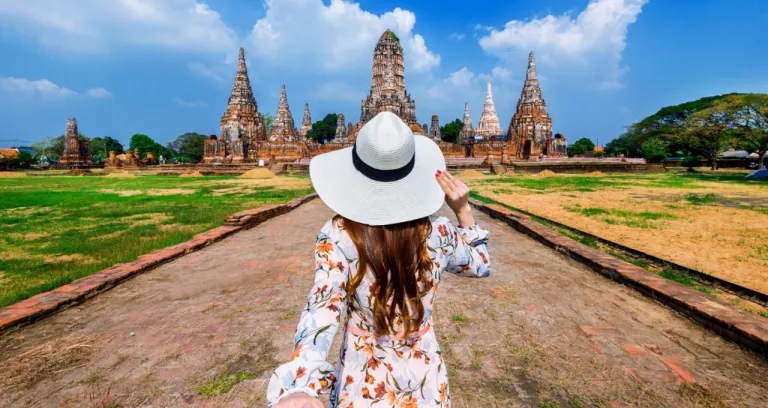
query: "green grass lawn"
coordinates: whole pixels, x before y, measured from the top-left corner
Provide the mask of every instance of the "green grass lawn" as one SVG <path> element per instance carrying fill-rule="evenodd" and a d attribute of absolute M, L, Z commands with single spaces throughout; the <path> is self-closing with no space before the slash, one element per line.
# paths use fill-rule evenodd
<path fill-rule="evenodd" d="M 295 189 L 277 189 L 273 186 L 233 183 L 234 177 L 181 178 L 177 176 L 143 176 L 135 178 L 71 177 L 35 177 L 0 179 L 0 308 L 57 287 L 115 264 L 134 260 L 140 255 L 188 240 L 194 235 L 220 225 L 229 214 L 267 204 L 281 203 L 311 192 L 310 183 L 293 183 Z"/>

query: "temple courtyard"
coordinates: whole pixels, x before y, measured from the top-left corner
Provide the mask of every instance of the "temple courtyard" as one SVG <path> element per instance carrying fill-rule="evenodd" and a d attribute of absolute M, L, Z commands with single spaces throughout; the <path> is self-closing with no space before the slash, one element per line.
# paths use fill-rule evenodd
<path fill-rule="evenodd" d="M 333 213 L 316 199 L 285 215 L 279 216 L 197 252 L 185 256 L 143 274 L 81 304 L 0 337 L 0 361 L 5 371 L 0 383 L 0 406 L 100 407 L 169 406 L 214 407 L 265 406 L 265 388 L 274 366 L 291 358 L 294 331 L 313 280 L 312 250 L 317 230 Z M 491 231 L 490 249 L 494 262 L 492 276 L 480 280 L 449 275 L 442 282 L 436 310 L 436 326 L 450 374 L 454 407 L 571 407 L 670 406 L 681 407 L 766 406 L 768 385 L 767 362 L 627 288 L 609 280 L 481 213 L 477 220 Z"/>

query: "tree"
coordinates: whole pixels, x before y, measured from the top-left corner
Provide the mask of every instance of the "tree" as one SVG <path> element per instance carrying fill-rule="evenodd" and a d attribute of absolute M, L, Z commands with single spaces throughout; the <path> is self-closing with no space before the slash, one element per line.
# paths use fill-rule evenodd
<path fill-rule="evenodd" d="M 274 115 L 270 113 L 265 113 L 261 113 L 262 118 L 266 131 L 266 135 L 269 136 L 274 120 Z"/>
<path fill-rule="evenodd" d="M 205 141 L 207 138 L 205 135 L 193 132 L 188 132 L 179 136 L 172 142 L 168 144 L 168 149 L 174 152 L 176 156 L 181 156 L 184 161 L 198 162 L 204 157 L 204 151 Z"/>
<path fill-rule="evenodd" d="M 116 154 L 120 154 L 124 153 L 124 147 L 119 141 L 108 136 L 105 136 L 103 140 L 104 140 L 105 149 L 109 154 L 109 151 L 115 151 Z"/>
<path fill-rule="evenodd" d="M 764 94 L 750 94 L 746 95 L 733 96 L 729 99 L 730 105 L 734 112 L 733 119 L 733 125 L 735 128 L 735 144 L 740 147 L 749 150 L 757 152 L 759 156 L 759 164 L 763 164 L 765 154 L 768 149 L 768 95 Z"/>
<path fill-rule="evenodd" d="M 709 108 L 691 114 L 684 122 L 681 128 L 667 137 L 688 146 L 692 150 L 699 153 L 710 161 L 712 170 L 717 170 L 717 155 L 733 135 L 729 131 L 734 119 L 734 115 L 730 103 L 718 100 Z"/>
<path fill-rule="evenodd" d="M 460 133 L 463 127 L 463 121 L 459 119 L 455 119 L 455 120 L 444 125 L 440 127 L 440 131 L 441 139 L 446 142 L 456 143 L 460 143 Z"/>
<path fill-rule="evenodd" d="M 314 123 L 311 130 L 307 133 L 306 137 L 314 140 L 320 143 L 324 143 L 335 138 L 336 129 L 338 117 L 337 114 L 327 114 L 322 120 Z"/>
<path fill-rule="evenodd" d="M 153 152 L 157 160 L 161 154 L 167 157 L 172 156 L 172 152 L 165 147 L 161 145 L 148 136 L 143 134 L 134 134 L 130 140 L 129 150 L 133 150 L 138 149 L 142 158 L 146 158 L 146 152 Z"/>
<path fill-rule="evenodd" d="M 642 146 L 643 157 L 650 163 L 660 163 L 664 161 L 668 156 L 668 146 L 666 142 L 662 140 L 658 137 L 654 137 L 645 141 Z"/>
<path fill-rule="evenodd" d="M 567 147 L 567 153 L 570 158 L 576 155 L 582 155 L 588 152 L 593 152 L 595 147 L 594 143 L 590 139 L 586 138 L 581 138 L 571 145 Z"/>

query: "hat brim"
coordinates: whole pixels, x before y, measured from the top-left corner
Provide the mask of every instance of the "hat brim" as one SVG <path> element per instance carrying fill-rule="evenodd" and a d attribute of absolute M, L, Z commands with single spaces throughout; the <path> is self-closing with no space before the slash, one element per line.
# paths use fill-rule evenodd
<path fill-rule="evenodd" d="M 437 170 L 446 171 L 445 160 L 439 147 L 429 138 L 422 136 L 415 136 L 415 161 L 413 170 L 403 179 L 390 182 L 380 182 L 370 179 L 358 171 L 353 164 L 351 147 L 319 155 L 311 160 L 309 172 L 312 183 L 318 195 L 329 208 L 338 214 L 353 221 L 369 225 L 389 225 L 419 219 L 433 214 L 441 208 L 445 199 L 445 193 L 437 182 L 435 176 Z"/>

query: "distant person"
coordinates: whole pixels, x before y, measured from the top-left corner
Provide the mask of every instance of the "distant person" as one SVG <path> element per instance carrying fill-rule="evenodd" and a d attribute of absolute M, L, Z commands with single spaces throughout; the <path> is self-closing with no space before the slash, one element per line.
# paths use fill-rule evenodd
<path fill-rule="evenodd" d="M 315 245 L 316 276 L 295 335 L 292 361 L 278 367 L 271 377 L 267 393 L 268 404 L 275 408 L 323 408 L 318 396 L 321 392 L 330 391 L 328 408 L 369 406 L 373 400 L 380 400 L 385 407 L 450 407 L 450 397 L 446 366 L 433 329 L 432 314 L 438 286 L 445 271 L 472 277 L 489 277 L 491 267 L 487 244 L 489 232 L 476 225 L 468 200 L 469 187 L 445 171 L 445 161 L 439 147 L 427 137 L 415 137 L 409 127 L 393 113 L 383 111 L 361 128 L 354 146 L 315 157 L 310 164 L 311 181 L 320 198 L 336 213 L 320 230 Z M 343 334 L 339 362 L 335 369 L 328 361 L 328 352 L 341 325 Z M 432 215 L 447 203 L 459 221 L 456 228 L 447 218 Z"/>

